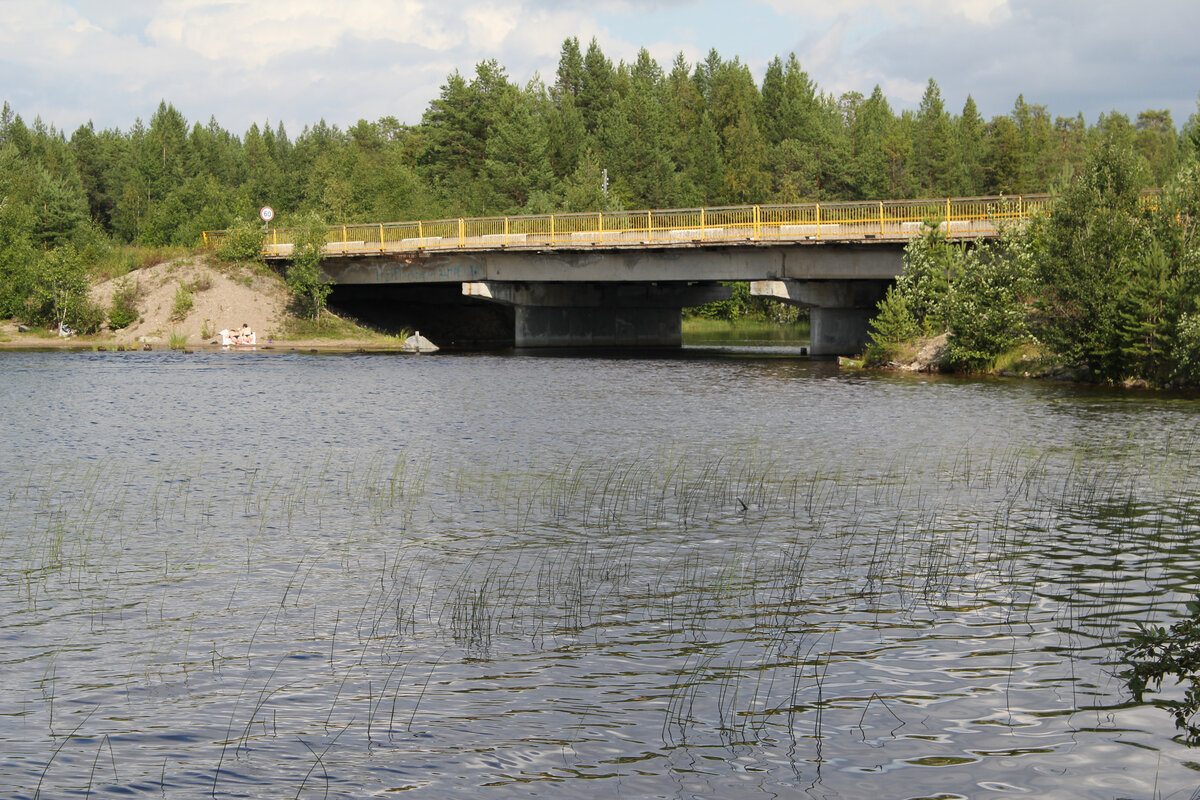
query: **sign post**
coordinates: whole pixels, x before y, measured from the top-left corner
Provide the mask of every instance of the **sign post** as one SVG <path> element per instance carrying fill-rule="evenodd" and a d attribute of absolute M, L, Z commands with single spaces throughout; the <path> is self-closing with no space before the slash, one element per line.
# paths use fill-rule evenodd
<path fill-rule="evenodd" d="M 274 216 L 274 211 L 272 207 L 268 206 L 265 206 L 260 209 L 259 216 L 264 222 L 264 242 L 265 242 L 269 235 L 269 224 Z"/>

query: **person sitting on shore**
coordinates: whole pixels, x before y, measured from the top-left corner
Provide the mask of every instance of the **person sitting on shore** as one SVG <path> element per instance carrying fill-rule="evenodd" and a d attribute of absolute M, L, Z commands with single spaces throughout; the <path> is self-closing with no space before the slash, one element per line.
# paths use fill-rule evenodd
<path fill-rule="evenodd" d="M 236 333 L 232 332 L 228 329 L 223 329 L 219 332 L 221 345 L 227 347 L 236 343 Z"/>
<path fill-rule="evenodd" d="M 240 344 L 247 345 L 256 345 L 256 337 L 254 332 L 247 323 L 244 323 L 239 334 Z"/>

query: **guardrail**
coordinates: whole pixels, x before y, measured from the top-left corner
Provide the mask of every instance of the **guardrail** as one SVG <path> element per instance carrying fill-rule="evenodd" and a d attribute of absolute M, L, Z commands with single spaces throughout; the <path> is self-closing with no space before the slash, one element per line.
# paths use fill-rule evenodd
<path fill-rule="evenodd" d="M 574 249 L 757 243 L 781 241 L 860 241 L 903 240 L 919 235 L 926 222 L 935 220 L 950 239 L 969 239 L 997 236 L 1003 225 L 1049 212 L 1053 200 L 1048 194 L 967 198 L 766 205 L 687 209 L 574 213 L 329 226 L 324 251 L 330 254 L 416 253 L 441 250 Z M 262 253 L 265 257 L 288 258 L 292 252 L 301 229 L 281 227 L 265 233 Z M 214 248 L 228 234 L 225 230 L 204 232 L 204 245 Z"/>

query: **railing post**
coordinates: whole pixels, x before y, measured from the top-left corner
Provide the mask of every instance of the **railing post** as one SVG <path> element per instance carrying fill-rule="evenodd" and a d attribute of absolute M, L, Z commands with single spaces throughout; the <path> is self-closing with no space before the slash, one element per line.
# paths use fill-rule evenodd
<path fill-rule="evenodd" d="M 506 216 L 504 219 L 504 245 L 507 247 L 509 243 L 509 234 L 510 230 L 509 223 L 509 217 Z"/>
<path fill-rule="evenodd" d="M 819 202 L 815 204 L 816 220 L 816 224 L 817 238 L 820 239 L 821 237 L 821 207 Z"/>
<path fill-rule="evenodd" d="M 753 240 L 758 241 L 760 234 L 760 207 L 757 205 L 753 205 Z"/>
<path fill-rule="evenodd" d="M 603 243 L 603 215 L 602 211 L 598 211 L 598 237 L 597 242 L 601 244 Z"/>
<path fill-rule="evenodd" d="M 418 220 L 418 247 L 420 248 L 424 247 L 423 224 L 422 220 Z"/>
<path fill-rule="evenodd" d="M 883 202 L 879 200 L 879 220 L 880 236 L 884 236 L 884 217 Z"/>
<path fill-rule="evenodd" d="M 343 245 L 342 252 L 345 253 L 348 251 L 348 241 L 347 226 L 343 225 L 342 228 L 342 233 L 343 237 L 342 239 Z"/>
<path fill-rule="evenodd" d="M 555 242 L 555 215 L 551 213 L 550 218 L 550 243 L 552 246 Z"/>
<path fill-rule="evenodd" d="M 951 237 L 951 202 L 949 197 L 947 197 L 945 202 L 946 208 L 946 224 L 947 228 L 946 232 L 948 240 Z"/>
<path fill-rule="evenodd" d="M 652 243 L 653 239 L 653 228 L 652 211 L 647 210 L 647 241 Z"/>
<path fill-rule="evenodd" d="M 385 239 L 384 226 L 381 222 L 379 226 L 380 236 L 380 249 L 381 253 L 386 250 L 385 243 Z"/>
<path fill-rule="evenodd" d="M 706 221 L 705 208 L 702 207 L 700 210 L 700 218 L 701 238 L 702 240 L 707 239 L 707 226 Z"/>
<path fill-rule="evenodd" d="M 465 244 L 465 221 L 462 217 L 458 219 L 459 227 L 459 248 L 463 247 Z"/>

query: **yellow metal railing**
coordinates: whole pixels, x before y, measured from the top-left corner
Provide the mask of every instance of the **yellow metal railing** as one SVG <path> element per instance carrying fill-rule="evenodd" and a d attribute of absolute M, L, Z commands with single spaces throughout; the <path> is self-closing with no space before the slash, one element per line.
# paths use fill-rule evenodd
<path fill-rule="evenodd" d="M 690 209 L 595 212 L 384 223 L 334 225 L 328 228 L 326 253 L 363 254 L 417 252 L 447 249 L 562 248 L 627 247 L 722 244 L 789 241 L 860 241 L 903 240 L 919 235 L 927 221 L 936 223 L 950 239 L 971 239 L 997 236 L 1004 225 L 1050 212 L 1052 200 L 1048 195 L 762 205 Z M 272 228 L 264 238 L 263 256 L 286 257 L 293 251 L 299 228 Z M 226 230 L 204 232 L 204 244 L 209 247 L 217 246 L 227 234 Z"/>

